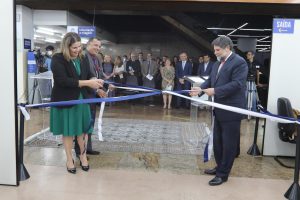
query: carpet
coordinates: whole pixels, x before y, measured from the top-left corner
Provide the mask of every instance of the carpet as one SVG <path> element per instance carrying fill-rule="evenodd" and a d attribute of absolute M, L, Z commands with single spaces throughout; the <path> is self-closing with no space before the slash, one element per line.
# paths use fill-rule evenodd
<path fill-rule="evenodd" d="M 126 119 L 104 118 L 103 121 L 103 137 L 104 141 L 99 141 L 96 133 L 98 129 L 95 129 L 92 138 L 93 149 L 102 152 L 146 152 L 161 153 L 180 154 L 203 155 L 204 149 L 208 139 L 209 129 L 208 125 L 204 123 L 169 121 L 147 120 Z M 33 137 L 25 143 L 25 146 L 42 147 L 51 147 L 62 148 L 62 136 L 53 136 L 49 130 Z"/>

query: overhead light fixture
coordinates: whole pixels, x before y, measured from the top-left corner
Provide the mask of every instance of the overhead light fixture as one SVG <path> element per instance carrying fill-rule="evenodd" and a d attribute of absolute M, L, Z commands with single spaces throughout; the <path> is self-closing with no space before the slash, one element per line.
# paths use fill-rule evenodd
<path fill-rule="evenodd" d="M 58 40 L 50 38 L 46 38 L 45 41 L 46 42 L 52 43 L 56 43 Z"/>
<path fill-rule="evenodd" d="M 230 31 L 231 30 L 235 30 L 235 28 L 227 28 L 215 27 L 206 28 L 209 30 L 226 30 Z"/>
<path fill-rule="evenodd" d="M 272 29 L 239 29 L 242 31 L 272 31 Z"/>
<path fill-rule="evenodd" d="M 260 41 L 270 38 L 270 36 L 267 36 L 263 38 L 258 40 L 259 41 Z"/>
<path fill-rule="evenodd" d="M 228 36 L 235 32 L 239 30 L 249 24 L 247 23 L 246 23 L 242 25 L 229 33 L 226 35 Z"/>
<path fill-rule="evenodd" d="M 271 43 L 271 41 L 258 41 L 256 42 L 263 43 Z"/>
<path fill-rule="evenodd" d="M 268 31 L 272 31 L 272 29 L 256 29 L 252 28 L 254 29 L 249 28 L 249 29 L 240 28 L 239 30 L 242 31 L 261 31 L 259 32 Z M 231 31 L 236 29 L 234 28 L 229 28 L 215 27 L 210 27 L 206 29 L 211 30 L 218 30 Z"/>
<path fill-rule="evenodd" d="M 270 45 L 255 45 L 258 46 L 272 46 Z"/>
<path fill-rule="evenodd" d="M 48 35 L 54 35 L 54 33 L 53 32 L 45 31 L 47 30 L 38 29 L 34 32 L 41 33 Z"/>
<path fill-rule="evenodd" d="M 259 36 L 245 35 L 230 35 L 230 37 L 252 37 L 250 38 L 254 37 L 252 38 L 257 38 L 260 37 L 258 38 L 263 37 L 267 37 L 265 35 L 263 36 Z M 225 36 L 223 35 L 217 35 L 220 36 Z"/>
<path fill-rule="evenodd" d="M 269 50 L 269 48 L 263 48 L 259 49 L 260 48 L 257 49 L 259 52 Z"/>

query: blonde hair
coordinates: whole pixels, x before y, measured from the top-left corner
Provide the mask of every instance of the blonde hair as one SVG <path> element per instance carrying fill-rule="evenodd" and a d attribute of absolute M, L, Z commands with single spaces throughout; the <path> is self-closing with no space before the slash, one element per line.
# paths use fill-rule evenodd
<path fill-rule="evenodd" d="M 62 41 L 61 46 L 61 52 L 66 60 L 69 61 L 71 60 L 70 50 L 70 46 L 77 42 L 81 42 L 81 40 L 80 36 L 76 33 L 72 32 L 67 32 L 69 33 L 66 33 Z M 82 57 L 82 50 L 79 54 L 80 60 Z"/>

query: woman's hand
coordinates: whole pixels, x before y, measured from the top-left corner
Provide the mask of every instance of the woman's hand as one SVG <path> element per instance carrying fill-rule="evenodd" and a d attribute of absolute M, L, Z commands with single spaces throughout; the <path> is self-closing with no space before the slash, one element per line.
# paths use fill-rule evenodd
<path fill-rule="evenodd" d="M 88 87 L 95 89 L 97 89 L 103 87 L 103 80 L 99 79 L 91 79 L 93 80 L 89 80 Z"/>
<path fill-rule="evenodd" d="M 93 89 L 97 89 L 103 87 L 103 85 L 104 81 L 101 79 L 92 79 L 88 80 L 79 80 L 79 87 L 89 87 Z"/>

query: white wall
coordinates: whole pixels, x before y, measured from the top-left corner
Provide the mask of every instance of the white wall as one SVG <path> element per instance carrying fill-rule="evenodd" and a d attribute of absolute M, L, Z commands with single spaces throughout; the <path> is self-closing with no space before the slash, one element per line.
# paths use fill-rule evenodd
<path fill-rule="evenodd" d="M 295 20 L 294 34 L 283 34 L 273 33 L 273 37 L 271 59 L 270 80 L 269 85 L 268 108 L 269 111 L 277 114 L 277 99 L 280 97 L 285 97 L 290 99 L 293 108 L 300 109 L 300 98 L 299 85 L 300 65 L 299 53 L 300 31 L 300 20 Z M 295 145 L 283 142 L 279 139 L 278 132 L 277 123 L 267 120 L 264 147 L 264 155 L 278 155 L 295 156 Z"/>
<path fill-rule="evenodd" d="M 1 93 L 0 114 L 0 125 L 1 129 L 0 136 L 1 137 L 0 144 L 0 184 L 13 185 L 17 185 L 16 168 L 16 158 L 15 135 L 15 108 L 14 101 L 15 103 L 14 90 L 14 50 L 13 46 L 14 42 L 13 33 L 13 1 L 9 0 L 0 0 L 0 12 L 2 16 L 5 16 L 5 19 L 2 18 L 1 23 L 1 37 L 4 38 L 1 42 L 4 48 L 0 48 L 0 51 L 2 67 L 0 69 L 0 89 Z"/>
<path fill-rule="evenodd" d="M 33 50 L 33 22 L 32 11 L 31 9 L 24 6 L 22 6 L 18 5 L 16 8 L 17 20 L 16 24 L 17 28 L 17 63 L 18 91 L 18 103 L 26 103 L 27 89 L 27 53 L 29 51 L 24 49 L 24 38 L 26 39 L 30 39 L 32 48 Z"/>
<path fill-rule="evenodd" d="M 33 24 L 36 25 L 61 25 L 66 26 L 67 24 L 67 11 L 46 10 L 33 10 Z"/>

